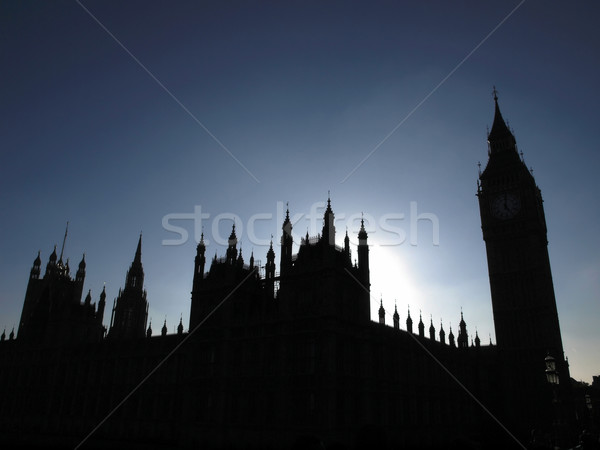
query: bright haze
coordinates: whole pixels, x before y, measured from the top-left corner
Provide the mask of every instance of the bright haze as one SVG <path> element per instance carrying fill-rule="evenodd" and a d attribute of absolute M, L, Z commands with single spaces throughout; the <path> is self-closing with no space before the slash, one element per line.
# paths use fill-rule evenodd
<path fill-rule="evenodd" d="M 204 230 L 208 257 L 223 255 L 233 219 L 246 263 L 252 253 L 264 263 L 271 235 L 279 263 L 279 239 L 287 202 L 294 225 L 294 240 L 319 233 L 328 190 L 336 218 L 337 244 L 350 232 L 354 259 L 360 218 L 364 212 L 370 246 L 373 320 L 382 299 L 389 324 L 396 303 L 404 330 L 408 306 L 416 327 L 420 310 L 425 323 L 456 332 L 462 309 L 471 337 L 477 332 L 484 345 L 495 341 L 486 258 L 476 194 L 479 161 L 484 169 L 487 158 L 486 128 L 493 122 L 493 86 L 497 87 L 500 107 L 542 192 L 548 228 L 549 249 L 564 346 L 573 377 L 589 382 L 600 373 L 600 289 L 598 141 L 599 63 L 598 4 L 581 6 L 567 2 L 111 2 L 85 1 L 51 2 L 4 1 L 0 6 L 1 47 L 0 126 L 1 151 L 0 326 L 8 332 L 18 325 L 30 268 L 39 250 L 44 266 L 55 244 L 60 252 L 67 220 L 70 226 L 63 254 L 74 272 L 84 252 L 87 264 L 84 294 L 89 288 L 96 302 L 105 282 L 108 300 L 104 321 L 108 326 L 112 303 L 124 281 L 142 231 L 142 258 L 153 329 L 158 331 L 165 319 L 171 333 L 182 318 L 187 330 L 196 242 Z"/>

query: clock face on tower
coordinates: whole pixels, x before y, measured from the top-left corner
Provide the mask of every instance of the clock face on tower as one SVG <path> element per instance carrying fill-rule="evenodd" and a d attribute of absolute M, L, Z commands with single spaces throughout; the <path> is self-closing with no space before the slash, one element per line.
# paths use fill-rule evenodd
<path fill-rule="evenodd" d="M 502 193 L 493 198 L 491 206 L 491 211 L 494 217 L 505 220 L 513 217 L 519 212 L 521 205 L 520 199 L 516 194 L 510 193 Z"/>

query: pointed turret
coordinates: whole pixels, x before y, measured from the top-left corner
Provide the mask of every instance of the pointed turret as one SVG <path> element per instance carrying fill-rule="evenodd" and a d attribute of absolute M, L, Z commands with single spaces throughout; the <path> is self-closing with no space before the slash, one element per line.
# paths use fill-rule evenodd
<path fill-rule="evenodd" d="M 39 279 L 41 271 L 41 263 L 40 252 L 39 250 L 36 258 L 33 263 L 32 268 L 30 272 L 30 279 L 36 280 Z"/>
<path fill-rule="evenodd" d="M 424 338 L 424 324 L 422 320 L 422 315 L 420 311 L 420 320 L 418 325 L 419 337 Z"/>
<path fill-rule="evenodd" d="M 14 331 L 14 327 L 13 327 L 10 334 L 9 335 L 9 340 L 14 340 L 15 335 Z"/>
<path fill-rule="evenodd" d="M 463 317 L 463 313 L 461 310 L 461 320 L 459 324 L 459 332 L 457 341 L 458 343 L 458 347 L 461 348 L 467 348 L 468 346 L 468 336 L 466 324 Z"/>
<path fill-rule="evenodd" d="M 242 248 L 240 247 L 239 253 L 236 261 L 236 265 L 241 268 L 243 267 L 244 263 L 244 261 L 242 253 Z"/>
<path fill-rule="evenodd" d="M 90 289 L 87 294 L 84 301 L 84 304 L 88 306 L 91 305 L 92 296 L 91 295 L 91 289 Z"/>
<path fill-rule="evenodd" d="M 200 242 L 198 243 L 196 256 L 195 259 L 195 265 L 193 281 L 193 291 L 197 291 L 203 283 L 205 267 L 206 260 L 205 255 L 206 248 L 204 240 L 204 235 L 202 231 Z"/>
<path fill-rule="evenodd" d="M 379 314 L 379 323 L 383 325 L 385 325 L 385 309 L 383 308 L 382 299 L 380 301 L 380 307 L 378 312 Z"/>
<path fill-rule="evenodd" d="M 106 296 L 105 285 L 100 295 L 100 298 L 98 303 L 96 315 L 96 319 L 99 324 L 102 324 L 103 320 L 103 316 L 105 308 L 106 302 Z"/>
<path fill-rule="evenodd" d="M 322 239 L 326 244 L 331 246 L 335 245 L 335 231 L 334 220 L 335 222 L 334 214 L 331 207 L 331 201 L 328 195 L 327 206 L 324 214 L 322 235 Z"/>
<path fill-rule="evenodd" d="M 237 237 L 235 231 L 235 221 L 232 226 L 232 231 L 229 237 L 228 244 L 228 248 L 226 252 L 226 260 L 227 264 L 233 265 L 237 259 Z"/>
<path fill-rule="evenodd" d="M 254 264 L 255 260 L 254 257 L 253 252 L 252 250 L 251 255 L 249 262 L 249 269 L 252 270 L 254 269 Z"/>
<path fill-rule="evenodd" d="M 57 260 L 56 245 L 54 245 L 54 247 L 53 251 L 50 256 L 47 264 L 46 269 L 45 275 L 56 272 L 55 271 Z"/>
<path fill-rule="evenodd" d="M 178 335 L 182 335 L 183 333 L 184 328 L 182 322 L 182 317 L 180 317 L 180 321 L 178 327 L 177 326 L 177 331 Z"/>
<path fill-rule="evenodd" d="M 476 347 L 480 347 L 481 342 L 479 337 L 478 334 L 477 330 L 476 328 L 476 333 L 474 342 Z"/>
<path fill-rule="evenodd" d="M 346 255 L 348 261 L 351 265 L 351 257 L 350 246 L 350 242 L 348 234 L 348 230 L 346 228 L 346 232 L 344 240 L 344 252 Z"/>
<path fill-rule="evenodd" d="M 152 332 L 151 319 L 148 327 L 148 328 L 146 332 L 146 337 L 149 338 L 153 335 L 152 334 L 153 330 Z"/>
<path fill-rule="evenodd" d="M 439 337 L 441 343 L 444 344 L 446 343 L 445 336 L 445 332 L 443 328 L 443 324 L 441 320 L 440 322 L 440 326 Z"/>
<path fill-rule="evenodd" d="M 395 310 L 393 316 L 393 323 L 394 329 L 399 329 L 399 321 L 400 319 L 399 314 L 397 310 L 397 304 L 395 304 Z"/>
<path fill-rule="evenodd" d="M 358 235 L 359 242 L 358 247 L 358 264 L 360 276 L 360 280 L 365 288 L 370 291 L 370 283 L 369 260 L 369 250 L 367 241 L 368 237 L 364 224 L 364 218 L 361 218 L 361 226 Z"/>
<path fill-rule="evenodd" d="M 410 308 L 408 308 L 408 310 L 406 322 L 407 331 L 410 333 L 414 332 L 413 331 L 413 327 L 412 329 L 413 322 L 410 315 Z"/>
<path fill-rule="evenodd" d="M 430 340 L 435 341 L 435 328 L 433 325 L 432 316 L 430 317 L 430 321 L 429 334 Z"/>
<path fill-rule="evenodd" d="M 83 284 L 85 278 L 86 272 L 86 268 L 85 253 L 84 253 L 80 262 L 78 266 L 78 270 L 77 270 L 75 279 L 77 283 Z"/>
<path fill-rule="evenodd" d="M 291 221 L 289 215 L 289 208 L 286 209 L 286 216 L 282 226 L 281 246 L 280 265 L 280 275 L 287 275 L 292 267 L 292 247 L 293 243 L 292 230 L 292 226 Z"/>
<path fill-rule="evenodd" d="M 455 337 L 452 331 L 452 327 L 450 324 L 449 340 L 449 344 L 451 347 L 455 347 L 456 346 L 455 341 Z"/>
<path fill-rule="evenodd" d="M 161 336 L 165 336 L 167 335 L 167 331 L 166 318 L 165 320 L 163 326 L 161 330 Z"/>
<path fill-rule="evenodd" d="M 275 294 L 274 289 L 275 265 L 275 254 L 273 248 L 273 243 L 271 239 L 269 251 L 267 253 L 267 261 L 265 267 L 265 278 L 267 293 L 269 297 L 274 297 Z"/>

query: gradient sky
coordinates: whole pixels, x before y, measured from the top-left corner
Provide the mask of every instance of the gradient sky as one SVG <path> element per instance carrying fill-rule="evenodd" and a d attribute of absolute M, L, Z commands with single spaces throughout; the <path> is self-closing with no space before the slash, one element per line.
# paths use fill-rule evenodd
<path fill-rule="evenodd" d="M 422 309 L 424 321 L 456 330 L 462 308 L 471 335 L 477 330 L 484 343 L 495 342 L 486 259 L 476 196 L 477 163 L 487 161 L 486 127 L 493 122 L 492 86 L 498 87 L 500 106 L 544 196 L 551 262 L 564 345 L 574 378 L 590 382 L 600 371 L 600 243 L 598 114 L 600 69 L 599 4 L 539 1 L 481 2 L 111 2 L 85 1 L 41 2 L 5 1 L 0 4 L 0 137 L 2 161 L 0 165 L 0 327 L 17 328 L 31 265 L 40 249 L 44 267 L 55 244 L 61 245 L 66 222 L 71 222 L 65 250 L 73 272 L 85 251 L 87 264 L 85 287 L 96 302 L 105 282 L 109 301 L 104 320 L 108 325 L 111 307 L 134 255 L 139 233 L 143 232 L 142 258 L 153 326 L 156 333 L 166 318 L 171 333 L 182 316 L 187 329 L 196 239 L 193 219 L 170 220 L 190 234 L 181 245 L 165 245 L 181 236 L 163 227 L 164 216 L 200 212 L 211 215 L 202 221 L 210 255 L 225 253 L 218 239 L 229 234 L 233 215 L 239 216 L 238 235 L 247 262 L 251 252 L 264 262 L 271 233 L 279 241 L 283 209 L 288 201 L 296 238 L 318 232 L 329 190 L 340 244 L 347 226 L 354 245 L 361 211 L 368 220 L 374 319 L 381 297 L 390 319 L 396 301 L 404 329 L 408 305 L 415 320 Z M 439 245 L 434 244 L 434 225 L 427 219 L 411 224 L 418 214 L 434 215 L 439 223 Z M 352 170 L 401 123 L 365 162 Z"/>

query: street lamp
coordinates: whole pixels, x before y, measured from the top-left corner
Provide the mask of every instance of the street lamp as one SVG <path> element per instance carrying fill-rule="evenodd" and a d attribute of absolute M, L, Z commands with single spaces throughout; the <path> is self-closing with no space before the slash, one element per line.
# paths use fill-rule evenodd
<path fill-rule="evenodd" d="M 549 354 L 545 357 L 545 365 L 546 367 L 545 372 L 548 383 L 552 385 L 553 387 L 559 384 L 559 377 L 558 373 L 556 369 L 556 362 L 554 358 Z"/>
<path fill-rule="evenodd" d="M 559 438 L 559 432 L 558 428 L 560 420 L 558 416 L 558 412 L 557 403 L 558 403 L 557 388 L 559 384 L 559 377 L 558 373 L 556 369 L 556 362 L 554 358 L 548 353 L 545 359 L 545 372 L 548 383 L 551 385 L 553 393 L 553 399 L 555 420 L 553 421 L 553 425 L 555 436 L 555 443 L 558 444 Z"/>

